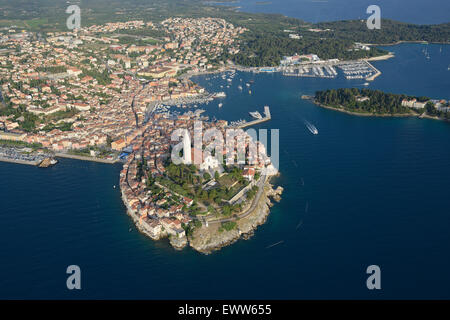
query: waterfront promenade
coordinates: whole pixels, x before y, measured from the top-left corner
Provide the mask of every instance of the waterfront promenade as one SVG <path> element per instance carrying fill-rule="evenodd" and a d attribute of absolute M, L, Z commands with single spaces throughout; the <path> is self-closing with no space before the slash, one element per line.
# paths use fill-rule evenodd
<path fill-rule="evenodd" d="M 103 159 L 94 157 L 87 156 L 75 155 L 64 153 L 56 153 L 55 155 L 56 157 L 73 159 L 85 161 L 89 161 L 101 163 L 110 164 L 114 164 L 119 162 L 121 161 L 117 159 L 111 160 L 107 159 Z"/>
<path fill-rule="evenodd" d="M 18 164 L 30 165 L 35 166 L 40 165 L 38 164 L 42 161 L 40 160 L 33 160 L 35 161 L 27 160 L 16 159 L 10 158 L 0 157 L 0 161 L 3 162 Z"/>

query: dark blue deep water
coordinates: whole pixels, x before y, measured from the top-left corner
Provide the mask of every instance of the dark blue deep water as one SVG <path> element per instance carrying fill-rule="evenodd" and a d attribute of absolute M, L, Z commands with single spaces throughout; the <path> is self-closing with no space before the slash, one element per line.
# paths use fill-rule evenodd
<path fill-rule="evenodd" d="M 360 86 L 362 81 L 286 78 L 276 74 L 260 74 L 238 73 L 229 89 L 225 80 L 204 76 L 194 79 L 209 90 L 228 92 L 220 110 L 215 102 L 203 107 L 210 115 L 229 120 L 248 118 L 248 111 L 262 110 L 264 105 L 270 105 L 273 119 L 260 127 L 280 129 L 280 176 L 275 182 L 286 188 L 282 201 L 274 206 L 266 224 L 260 227 L 249 241 L 242 240 L 207 257 L 188 249 L 179 252 L 172 249 L 166 241 L 154 242 L 137 232 L 125 211 L 118 187 L 120 164 L 116 166 L 62 159 L 55 167 L 45 169 L 0 162 L 0 298 L 150 298 L 154 299 L 193 298 L 377 298 L 388 299 L 421 298 L 450 298 L 450 209 L 450 123 L 412 118 L 370 118 L 353 116 L 317 107 L 298 97 L 324 88 Z M 428 45 L 431 61 L 424 59 L 421 45 L 401 45 L 387 48 L 397 54 L 395 59 L 374 63 L 384 74 L 369 86 L 393 92 L 449 99 L 450 46 Z M 75 292 L 66 289 L 66 267 L 73 264 L 80 265 L 82 272 L 82 290 Z M 366 289 L 366 267 L 373 264 L 380 265 L 382 291 L 374 292 Z M 236 89 L 242 77 L 243 83 L 253 80 L 251 96 Z M 317 126 L 319 134 L 315 137 L 304 127 L 303 119 Z M 282 244 L 269 249 L 265 247 L 283 240 Z"/>
<path fill-rule="evenodd" d="M 448 22 L 448 12 L 450 12 L 450 2 L 447 0 L 430 0 L 426 1 L 420 0 L 271 0 L 267 1 L 247 0 L 238 0 L 233 2 L 222 4 L 240 8 L 240 11 L 259 13 L 279 13 L 284 15 L 301 19 L 308 22 L 318 22 L 357 19 L 366 19 L 370 15 L 365 12 L 370 5 L 378 5 L 381 10 L 381 15 L 383 19 L 391 19 L 399 21 L 417 24 L 436 24 Z"/>

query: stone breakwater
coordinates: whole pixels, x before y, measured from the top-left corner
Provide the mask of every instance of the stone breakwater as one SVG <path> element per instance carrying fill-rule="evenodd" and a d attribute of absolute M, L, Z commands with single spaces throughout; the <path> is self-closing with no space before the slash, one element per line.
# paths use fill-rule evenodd
<path fill-rule="evenodd" d="M 237 227 L 230 231 L 220 230 L 221 224 L 212 224 L 207 227 L 205 226 L 195 230 L 193 235 L 189 240 L 190 246 L 194 249 L 205 254 L 209 254 L 233 243 L 241 239 L 248 239 L 253 235 L 256 228 L 266 222 L 271 206 L 273 205 L 269 197 L 273 197 L 275 201 L 281 200 L 280 196 L 283 191 L 283 187 L 279 187 L 275 190 L 271 184 L 267 183 L 255 209 L 250 214 L 243 218 L 235 220 Z"/>

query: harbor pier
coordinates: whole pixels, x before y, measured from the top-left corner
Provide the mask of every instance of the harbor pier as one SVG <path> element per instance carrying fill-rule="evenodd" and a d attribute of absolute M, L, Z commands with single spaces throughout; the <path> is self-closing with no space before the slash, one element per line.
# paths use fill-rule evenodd
<path fill-rule="evenodd" d="M 243 128 L 249 127 L 255 125 L 271 120 L 271 115 L 269 106 L 265 106 L 264 108 L 265 112 L 264 110 L 265 117 L 263 118 L 254 120 L 249 122 L 245 122 L 238 125 L 236 128 L 242 129 Z"/>

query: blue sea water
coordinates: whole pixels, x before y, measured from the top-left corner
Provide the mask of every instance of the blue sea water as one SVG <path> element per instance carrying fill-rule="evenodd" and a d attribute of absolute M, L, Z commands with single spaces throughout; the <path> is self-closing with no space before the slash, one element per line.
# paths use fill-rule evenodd
<path fill-rule="evenodd" d="M 430 0 L 426 1 L 420 0 L 320 0 L 276 0 L 270 1 L 241 0 L 228 3 L 223 3 L 223 5 L 238 7 L 240 11 L 256 13 L 279 13 L 284 15 L 301 19 L 308 22 L 318 22 L 357 19 L 366 19 L 370 15 L 365 12 L 370 5 L 378 5 L 381 9 L 381 14 L 382 18 L 417 24 L 436 24 L 448 22 L 448 12 L 450 12 L 450 2 L 446 0 Z"/>
<path fill-rule="evenodd" d="M 292 299 L 301 298 L 361 299 L 450 298 L 450 273 L 450 213 L 448 200 L 450 188 L 450 124 L 440 121 L 412 118 L 377 118 L 359 117 L 320 108 L 300 98 L 300 94 L 312 94 L 318 89 L 361 86 L 363 81 L 339 79 L 288 78 L 277 74 L 238 73 L 229 89 L 221 78 L 197 77 L 196 81 L 211 91 L 224 91 L 228 94 L 219 110 L 217 101 L 203 107 L 209 115 L 228 120 L 249 119 L 248 111 L 262 110 L 264 105 L 271 106 L 272 120 L 259 127 L 280 129 L 280 176 L 275 182 L 285 188 L 282 201 L 273 207 L 266 224 L 258 228 L 251 240 L 242 240 L 208 256 L 186 249 L 180 252 L 173 250 L 166 241 L 152 241 L 139 233 L 125 212 L 118 187 L 120 166 L 61 159 L 59 165 L 46 169 L 0 162 L 0 298 L 116 298 L 185 299 L 208 298 L 223 299 L 256 298 Z M 422 45 L 405 44 L 386 48 L 396 53 L 396 58 L 373 63 L 384 73 L 368 87 L 394 92 L 450 99 L 449 80 L 450 46 L 428 45 L 431 61 L 424 59 Z M 66 290 L 66 267 L 73 264 L 80 265 L 82 274 L 82 291 Z M 366 268 L 373 264 L 381 266 L 381 291 L 369 291 L 366 287 Z M 304 125 L 305 119 L 317 126 L 320 134 L 313 136 Z M 238 91 L 239 79 L 244 83 L 254 80 L 250 87 L 252 93 Z M 267 247 L 280 241 L 285 242 L 271 248 Z"/>

